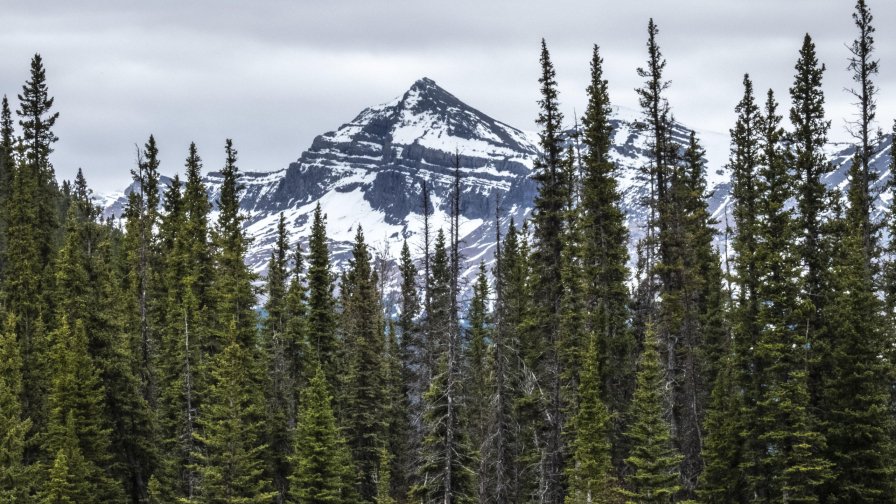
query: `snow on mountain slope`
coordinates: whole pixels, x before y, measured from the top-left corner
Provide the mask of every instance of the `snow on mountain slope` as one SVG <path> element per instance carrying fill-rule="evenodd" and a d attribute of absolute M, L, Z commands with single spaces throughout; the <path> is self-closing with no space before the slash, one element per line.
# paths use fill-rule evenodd
<path fill-rule="evenodd" d="M 419 256 L 422 244 L 422 184 L 430 186 L 433 230 L 447 229 L 455 156 L 459 159 L 461 178 L 461 235 L 466 277 L 474 275 L 480 260 L 491 263 L 496 231 L 495 217 L 499 214 L 502 233 L 512 217 L 518 225 L 530 214 L 537 187 L 530 177 L 534 161 L 538 155 L 537 134 L 519 130 L 470 107 L 426 77 L 415 82 L 402 96 L 383 104 L 365 109 L 350 122 L 315 138 L 311 146 L 283 171 L 244 173 L 241 206 L 247 216 L 246 227 L 253 240 L 247 260 L 253 269 L 263 274 L 273 245 L 280 212 L 284 213 L 293 241 L 306 242 L 313 210 L 319 203 L 327 217 L 328 231 L 337 268 L 346 260 L 358 225 L 362 227 L 367 240 L 377 254 L 395 260 L 405 239 Z M 642 203 L 648 191 L 639 171 L 648 163 L 649 140 L 639 126 L 640 113 L 618 107 L 612 120 L 614 140 L 610 156 L 617 164 L 619 185 L 633 243 L 643 235 L 646 213 Z M 729 191 L 728 173 L 724 169 L 728 153 L 728 135 L 696 131 L 707 152 L 711 211 L 723 227 Z M 825 180 L 831 186 L 844 184 L 852 147 L 831 146 L 830 156 L 838 169 Z M 875 187 L 881 187 L 890 176 L 886 168 L 889 158 L 884 153 L 874 159 Z M 128 190 L 102 200 L 107 214 L 121 215 Z M 212 172 L 205 176 L 211 202 L 217 199 L 221 181 L 220 173 Z M 684 143 L 691 131 L 676 123 L 674 136 Z M 884 202 L 878 197 L 878 210 Z"/>

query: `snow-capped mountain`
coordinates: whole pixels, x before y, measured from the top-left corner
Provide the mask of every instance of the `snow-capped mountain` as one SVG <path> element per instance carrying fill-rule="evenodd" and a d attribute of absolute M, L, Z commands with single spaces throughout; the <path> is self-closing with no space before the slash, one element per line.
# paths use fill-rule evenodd
<path fill-rule="evenodd" d="M 455 156 L 459 159 L 462 186 L 460 232 L 467 277 L 474 273 L 480 261 L 491 262 L 498 214 L 502 233 L 512 217 L 519 224 L 530 214 L 537 187 L 530 177 L 534 161 L 538 155 L 537 135 L 514 128 L 472 108 L 426 77 L 414 83 L 402 96 L 384 104 L 365 109 L 351 121 L 314 139 L 311 146 L 284 170 L 266 173 L 246 172 L 241 179 L 245 188 L 240 205 L 248 217 L 246 227 L 253 240 L 247 261 L 255 271 L 264 272 L 274 240 L 280 212 L 285 215 L 293 240 L 305 241 L 310 231 L 311 214 L 318 203 L 327 215 L 328 232 L 337 264 L 345 260 L 359 225 L 376 253 L 392 259 L 397 258 L 404 239 L 419 254 L 422 244 L 422 183 L 430 187 L 433 230 L 447 229 Z M 614 139 L 611 155 L 615 162 L 632 241 L 643 235 L 646 214 L 642 202 L 647 190 L 638 173 L 647 161 L 648 139 L 638 126 L 638 113 L 618 108 L 612 121 Z M 710 209 L 723 227 L 729 189 L 728 175 L 723 168 L 727 155 L 727 135 L 697 131 L 698 136 L 709 152 Z M 844 184 L 853 148 L 833 145 L 830 154 L 837 168 L 825 181 L 832 186 Z M 881 187 L 889 177 L 887 154 L 874 157 L 875 187 Z M 121 215 L 129 188 L 122 194 L 107 197 L 103 203 L 107 214 Z M 205 179 L 212 202 L 217 199 L 221 181 L 220 173 L 210 172 Z M 690 131 L 684 125 L 676 125 L 675 135 L 684 141 Z M 878 197 L 877 208 L 883 208 L 884 202 Z"/>

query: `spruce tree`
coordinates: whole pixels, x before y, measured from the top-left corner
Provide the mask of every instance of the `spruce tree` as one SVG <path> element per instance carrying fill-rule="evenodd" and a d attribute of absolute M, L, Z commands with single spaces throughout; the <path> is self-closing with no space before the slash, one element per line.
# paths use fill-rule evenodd
<path fill-rule="evenodd" d="M 802 222 L 794 218 L 786 203 L 791 196 L 791 181 L 786 160 L 780 150 L 780 127 L 773 95 L 769 92 L 766 109 L 764 164 L 760 172 L 765 196 L 760 202 L 756 257 L 757 273 L 762 280 L 757 287 L 757 340 L 753 352 L 756 393 L 755 405 L 748 405 L 743 414 L 753 414 L 752 424 L 747 434 L 752 452 L 747 468 L 752 494 L 765 501 L 818 502 L 819 487 L 829 476 L 829 464 L 822 455 L 825 439 L 816 429 L 816 419 L 811 415 L 807 358 L 811 345 L 807 337 L 806 304 L 800 301 L 800 286 L 809 279 L 801 280 L 799 243 L 796 238 Z"/>
<path fill-rule="evenodd" d="M 23 410 L 21 401 L 23 389 L 22 376 L 22 359 L 15 332 L 15 319 L 11 315 L 6 318 L 0 337 L 0 432 L 4 433 L 0 438 L 0 501 L 29 503 L 29 493 L 33 483 L 31 473 L 25 463 L 25 449 L 31 424 L 31 420 L 22 417 Z"/>
<path fill-rule="evenodd" d="M 850 203 L 848 217 L 853 226 L 859 226 L 862 231 L 862 239 L 865 257 L 864 262 L 869 275 L 877 252 L 876 234 L 877 226 L 872 222 L 871 215 L 872 196 L 870 188 L 871 178 L 869 171 L 869 164 L 875 153 L 872 136 L 877 106 L 875 97 L 878 90 L 872 79 L 879 73 L 879 62 L 874 57 L 874 34 L 873 17 L 865 0 L 857 0 L 852 17 L 859 33 L 856 38 L 849 47 L 850 55 L 848 68 L 857 87 L 848 90 L 858 108 L 854 120 L 849 123 L 848 128 L 857 143 L 849 174 L 850 182 L 848 193 Z"/>
<path fill-rule="evenodd" d="M 666 195 L 670 147 L 668 143 L 670 138 L 669 131 L 671 125 L 669 105 L 663 93 L 669 86 L 669 82 L 664 80 L 663 73 L 667 64 L 657 42 L 658 28 L 651 17 L 648 24 L 648 59 L 646 67 L 638 68 L 638 76 L 645 80 L 643 87 L 635 90 L 638 95 L 649 138 L 650 156 L 647 166 L 643 167 L 642 172 L 648 178 L 649 190 L 646 203 L 648 207 L 649 215 L 644 245 L 646 284 L 648 291 L 646 297 L 651 305 L 648 310 L 653 312 L 654 284 L 654 265 L 660 260 L 658 248 L 659 243 L 658 235 L 663 224 L 662 214 Z"/>
<path fill-rule="evenodd" d="M 435 348 L 439 357 L 433 378 L 424 396 L 422 460 L 418 469 L 417 485 L 411 490 L 414 498 L 429 503 L 462 503 L 475 501 L 475 462 L 472 449 L 469 444 L 469 434 L 463 418 L 466 403 L 460 377 L 462 353 L 459 336 L 452 331 L 451 265 L 444 233 L 440 230 L 436 237 L 432 266 L 432 278 L 431 313 L 427 314 L 429 326 L 436 337 Z"/>
<path fill-rule="evenodd" d="M 145 399 L 154 405 L 158 394 L 152 356 L 158 353 L 159 345 L 158 309 L 160 302 L 159 268 L 160 263 L 158 239 L 156 230 L 159 225 L 159 152 L 154 138 L 151 134 L 138 158 L 137 169 L 131 171 L 132 179 L 137 188 L 128 195 L 128 203 L 124 213 L 126 219 L 124 247 L 127 261 L 128 289 L 132 313 L 128 320 L 134 335 L 133 350 L 139 359 L 139 374 L 142 384 L 142 392 Z"/>
<path fill-rule="evenodd" d="M 519 351 L 520 338 L 518 333 L 527 319 L 530 300 L 528 289 L 528 274 L 524 268 L 525 262 L 520 256 L 516 228 L 512 219 L 503 242 L 499 235 L 496 245 L 494 322 L 492 351 L 489 366 L 492 371 L 493 392 L 490 401 L 491 406 L 488 421 L 488 434 L 481 453 L 483 470 L 480 474 L 480 485 L 487 501 L 502 504 L 517 502 L 517 497 L 520 493 L 519 480 L 523 465 L 519 460 L 519 455 L 522 451 L 517 434 L 521 424 L 517 413 L 519 394 L 521 362 Z"/>
<path fill-rule="evenodd" d="M 354 473 L 351 463 L 351 456 L 345 441 L 337 427 L 331 404 L 331 397 L 328 391 L 327 378 L 320 365 L 302 392 L 301 408 L 294 438 L 293 472 L 290 478 L 290 490 L 288 502 L 292 504 L 348 504 L 354 502 Z"/>
<path fill-rule="evenodd" d="M 226 334 L 232 324 L 236 327 L 238 344 L 254 352 L 256 347 L 256 318 L 254 308 L 256 300 L 252 283 L 256 278 L 244 261 L 250 241 L 243 228 L 245 217 L 241 212 L 240 197 L 244 189 L 240 181 L 241 176 L 237 164 L 237 152 L 231 140 L 227 139 L 225 143 L 225 164 L 221 172 L 223 178 L 218 203 L 218 219 L 211 237 L 214 254 L 215 271 L 213 289 L 214 302 L 216 306 L 217 333 Z"/>
<path fill-rule="evenodd" d="M 51 353 L 52 373 L 52 385 L 48 400 L 50 414 L 48 430 L 44 439 L 44 453 L 53 454 L 66 449 L 70 464 L 75 450 L 69 446 L 74 435 L 78 449 L 83 456 L 84 478 L 91 487 L 96 502 L 119 502 L 125 499 L 121 484 L 112 477 L 111 470 L 113 460 L 110 439 L 111 429 L 106 421 L 105 389 L 98 371 L 88 352 L 88 338 L 83 322 L 77 319 L 72 327 L 63 314 L 57 328 L 50 337 L 53 342 Z"/>
<path fill-rule="evenodd" d="M 631 471 L 627 481 L 627 489 L 625 493 L 628 502 L 637 503 L 672 503 L 681 489 L 679 467 L 682 457 L 674 446 L 669 424 L 663 416 L 664 402 L 662 395 L 663 380 L 657 341 L 652 329 L 649 325 L 645 336 L 644 349 L 639 362 L 636 384 L 633 400 L 629 413 L 631 417 L 629 429 L 626 433 L 632 450 L 625 460 Z"/>
<path fill-rule="evenodd" d="M 468 347 L 465 370 L 468 403 L 466 408 L 467 424 L 470 428 L 471 445 L 477 453 L 481 453 L 488 434 L 488 420 L 491 396 L 492 381 L 489 357 L 491 342 L 491 317 L 488 309 L 489 287 L 484 263 L 480 263 L 479 271 L 473 285 L 473 296 L 470 301 L 467 316 L 468 325 L 466 343 Z M 482 501 L 486 494 L 482 483 L 488 478 L 483 477 L 485 460 L 480 457 L 479 500 Z"/>
<path fill-rule="evenodd" d="M 252 360 L 252 351 L 238 342 L 238 330 L 234 319 L 231 323 L 230 343 L 212 360 L 210 381 L 199 423 L 201 430 L 194 434 L 197 442 L 197 472 L 200 477 L 198 491 L 192 500 L 205 503 L 271 503 L 276 495 L 269 478 L 265 476 L 265 451 L 268 447 L 264 443 L 263 404 L 255 389 L 256 379 L 252 374 L 254 368 L 246 363 Z"/>
<path fill-rule="evenodd" d="M 62 443 L 51 463 L 45 484 L 37 494 L 35 501 L 40 504 L 98 504 L 107 502 L 97 495 L 95 484 L 90 481 L 90 473 L 92 469 L 89 463 L 85 460 L 78 443 L 73 416 L 71 413 L 66 422 L 64 435 L 61 439 Z"/>
<path fill-rule="evenodd" d="M 422 398 L 425 391 L 424 376 L 425 372 L 423 368 L 426 362 L 426 349 L 419 317 L 421 306 L 417 282 L 418 270 L 411 256 L 409 247 L 406 241 L 402 245 L 398 266 L 400 277 L 400 312 L 397 318 L 396 326 L 402 369 L 402 378 L 405 401 L 404 409 L 405 437 L 405 453 L 395 453 L 393 459 L 395 466 L 392 476 L 396 487 L 401 487 L 400 495 L 406 495 L 412 484 L 413 477 L 416 472 L 415 461 L 419 452 L 422 436 L 421 426 L 419 420 L 422 414 Z"/>
<path fill-rule="evenodd" d="M 5 94 L 0 103 L 0 272 L 5 272 L 7 235 L 7 221 L 6 210 L 12 187 L 13 176 L 16 168 L 15 149 L 15 133 L 10 107 Z"/>
<path fill-rule="evenodd" d="M 309 241 L 308 272 L 308 340 L 311 350 L 317 357 L 331 387 L 335 387 L 337 383 L 337 347 L 335 331 L 335 301 L 333 297 L 333 274 L 331 270 L 326 229 L 326 218 L 318 204 L 314 212 Z"/>
<path fill-rule="evenodd" d="M 601 384 L 598 370 L 599 362 L 597 336 L 592 332 L 588 350 L 584 355 L 580 377 L 577 411 L 571 421 L 575 435 L 571 443 L 571 459 L 567 469 L 570 485 L 565 502 L 569 504 L 613 503 L 621 501 L 612 460 L 611 431 L 612 427 L 611 414 L 601 398 Z"/>
<path fill-rule="evenodd" d="M 264 306 L 267 316 L 263 321 L 263 342 L 267 368 L 266 398 L 267 402 L 267 443 L 269 447 L 267 453 L 273 473 L 274 486 L 280 495 L 280 502 L 285 498 L 288 487 L 287 477 L 291 471 L 288 459 L 292 451 L 291 433 L 296 421 L 298 408 L 298 399 L 300 360 L 303 356 L 301 341 L 303 334 L 299 334 L 300 341 L 293 341 L 294 316 L 297 310 L 304 311 L 304 291 L 301 281 L 301 271 L 289 272 L 289 238 L 286 228 L 285 218 L 281 212 L 278 223 L 277 236 L 269 263 L 265 289 L 268 298 Z M 290 295 L 290 278 L 294 275 L 296 288 L 301 292 Z M 302 255 L 296 254 L 299 261 Z M 297 264 L 297 271 L 302 265 Z"/>
<path fill-rule="evenodd" d="M 611 109 L 607 82 L 603 74 L 603 61 L 595 45 L 591 63 L 591 80 L 588 89 L 588 106 L 583 117 L 583 143 L 588 148 L 583 160 L 582 201 L 582 267 L 585 280 L 585 307 L 588 314 L 587 329 L 595 334 L 597 341 L 597 372 L 599 377 L 600 395 L 612 415 L 612 427 L 610 434 L 615 446 L 622 446 L 622 413 L 630 397 L 634 376 L 635 344 L 632 332 L 628 325 L 628 245 L 628 231 L 625 225 L 625 215 L 621 208 L 621 197 L 616 180 L 617 168 L 609 156 L 612 128 L 610 121 Z M 616 459 L 620 460 L 622 455 L 616 451 Z"/>
<path fill-rule="evenodd" d="M 35 228 L 31 231 L 35 234 L 39 254 L 36 260 L 42 265 L 46 265 L 50 260 L 58 225 L 57 198 L 58 191 L 53 168 L 49 158 L 53 150 L 52 146 L 58 139 L 52 130 L 60 113 L 53 112 L 54 98 L 49 95 L 45 69 L 40 54 L 35 54 L 31 61 L 30 78 L 23 86 L 22 92 L 18 97 L 21 106 L 17 111 L 20 121 L 24 151 L 23 165 L 36 187 L 29 205 L 33 207 Z"/>
<path fill-rule="evenodd" d="M 561 390 L 560 336 L 559 332 L 562 291 L 561 267 L 563 248 L 564 212 L 569 191 L 567 178 L 564 171 L 562 122 L 563 116 L 559 109 L 557 82 L 546 43 L 542 40 L 540 62 L 541 66 L 539 112 L 536 122 L 540 128 L 538 142 L 543 154 L 535 161 L 533 178 L 538 185 L 538 193 L 535 198 L 532 221 L 534 226 L 533 271 L 537 272 L 533 286 L 538 339 L 540 346 L 537 361 L 533 362 L 539 384 L 546 397 L 541 452 L 540 484 L 543 494 L 543 502 L 550 504 L 562 504 L 564 492 L 564 448 L 562 430 L 565 423 Z"/>
<path fill-rule="evenodd" d="M 830 122 L 824 119 L 824 96 L 822 88 L 822 77 L 825 67 L 818 62 L 814 43 L 807 33 L 800 51 L 793 85 L 790 90 L 792 102 L 790 117 L 793 129 L 788 138 L 790 147 L 788 163 L 794 166 L 798 215 L 798 225 L 802 232 L 799 251 L 805 271 L 802 293 L 803 298 L 814 306 L 814 310 L 807 312 L 809 337 L 816 353 L 823 353 L 820 331 L 823 324 L 821 317 L 823 311 L 824 273 L 827 263 L 829 252 L 825 249 L 822 234 L 822 216 L 826 200 L 826 188 L 821 178 L 833 170 L 824 153 Z M 817 381 L 813 373 L 810 386 L 814 389 Z"/>
<path fill-rule="evenodd" d="M 348 358 L 343 422 L 346 426 L 348 442 L 359 478 L 359 496 L 366 502 L 372 502 L 376 495 L 376 469 L 386 427 L 383 412 L 385 393 L 383 389 L 383 368 L 382 357 L 385 346 L 380 302 L 378 293 L 376 272 L 372 270 L 370 254 L 359 225 L 348 270 L 341 285 L 342 295 L 344 300 L 342 322 L 349 354 Z"/>

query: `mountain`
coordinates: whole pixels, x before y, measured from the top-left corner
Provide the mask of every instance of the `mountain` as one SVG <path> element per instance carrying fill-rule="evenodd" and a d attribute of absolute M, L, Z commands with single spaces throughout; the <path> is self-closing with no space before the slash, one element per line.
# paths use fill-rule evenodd
<path fill-rule="evenodd" d="M 347 259 L 357 226 L 361 226 L 375 253 L 395 260 L 405 239 L 419 255 L 422 251 L 422 183 L 430 186 L 433 230 L 447 229 L 455 161 L 461 174 L 460 234 L 467 278 L 476 272 L 479 261 L 492 261 L 497 217 L 503 233 L 512 217 L 518 225 L 530 214 L 537 187 L 530 177 L 534 161 L 538 155 L 537 136 L 501 122 L 466 104 L 428 78 L 416 81 L 402 96 L 384 104 L 365 109 L 351 121 L 314 139 L 310 147 L 283 171 L 242 173 L 245 189 L 241 202 L 249 234 L 254 238 L 247 260 L 254 270 L 263 273 L 274 242 L 279 213 L 285 214 L 292 238 L 304 242 L 309 234 L 311 214 L 318 203 L 327 215 L 328 232 L 337 264 Z M 615 135 L 610 157 L 617 163 L 619 183 L 633 244 L 642 235 L 646 214 L 642 203 L 647 191 L 639 171 L 647 164 L 648 139 L 638 126 L 639 113 L 617 108 L 611 121 Z M 710 154 L 708 179 L 710 209 L 723 229 L 729 196 L 728 173 L 722 168 L 727 156 L 728 135 L 697 131 Z M 837 169 L 825 181 L 831 186 L 844 186 L 854 147 L 832 144 L 829 154 Z M 889 157 L 883 152 L 873 159 L 874 186 L 879 189 L 887 182 Z M 107 215 L 121 215 L 130 187 L 101 201 Z M 220 173 L 212 172 L 205 177 L 210 199 L 215 202 L 221 183 Z M 675 136 L 684 142 L 690 130 L 676 123 Z M 878 196 L 875 207 L 880 214 L 885 202 Z M 888 147 L 893 138 L 887 137 L 882 147 Z"/>

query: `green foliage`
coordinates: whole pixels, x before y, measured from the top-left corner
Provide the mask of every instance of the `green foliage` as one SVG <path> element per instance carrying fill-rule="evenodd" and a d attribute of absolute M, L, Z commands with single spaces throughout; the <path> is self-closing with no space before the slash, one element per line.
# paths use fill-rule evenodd
<path fill-rule="evenodd" d="M 575 415 L 571 420 L 575 437 L 570 443 L 572 453 L 570 463 L 567 468 L 570 483 L 565 502 L 569 504 L 614 503 L 620 502 L 621 498 L 612 461 L 612 447 L 610 442 L 611 416 L 601 397 L 600 376 L 598 372 L 599 355 L 596 335 L 592 334 L 588 350 L 584 355 L 579 385 L 578 408 Z"/>
<path fill-rule="evenodd" d="M 348 442 L 359 478 L 359 492 L 361 499 L 368 503 L 376 497 L 376 470 L 387 424 L 384 414 L 384 406 L 386 398 L 382 358 L 385 347 L 381 305 L 377 288 L 377 276 L 371 265 L 371 259 L 362 231 L 359 225 L 348 270 L 341 285 L 343 302 L 342 323 L 348 360 L 348 365 L 345 382 L 342 420 L 346 427 Z"/>
<path fill-rule="evenodd" d="M 347 504 L 355 502 L 354 493 L 354 473 L 347 445 L 336 424 L 326 378 L 320 366 L 302 393 L 302 405 L 297 424 L 294 441 L 293 472 L 290 478 L 290 498 L 286 501 L 295 504 Z"/>
<path fill-rule="evenodd" d="M 28 503 L 28 495 L 32 484 L 30 472 L 25 463 L 25 449 L 31 424 L 31 420 L 22 417 L 23 410 L 21 400 L 23 390 L 22 375 L 22 360 L 15 332 L 15 320 L 13 316 L 7 316 L 0 337 L 0 434 L 0 488 L 0 501 Z"/>
<path fill-rule="evenodd" d="M 335 301 L 333 297 L 333 274 L 331 270 L 326 229 L 326 218 L 318 203 L 314 213 L 309 241 L 308 274 L 308 340 L 311 350 L 317 357 L 331 387 L 336 387 L 338 368 L 335 330 L 336 328 Z"/>
<path fill-rule="evenodd" d="M 200 478 L 197 494 L 189 501 L 206 503 L 271 503 L 276 495 L 269 480 L 264 474 L 266 445 L 264 445 L 263 404 L 255 389 L 256 380 L 252 373 L 252 367 L 245 364 L 252 359 L 251 351 L 238 343 L 236 324 L 231 322 L 230 344 L 214 358 L 211 368 L 211 379 L 204 403 L 203 413 L 199 420 L 201 430 L 194 434 L 197 443 L 196 470 Z"/>
<path fill-rule="evenodd" d="M 640 359 L 634 396 L 629 413 L 631 417 L 629 429 L 626 434 L 631 446 L 631 451 L 625 462 L 631 469 L 625 494 L 628 503 L 672 503 L 681 489 L 679 467 L 682 457 L 674 446 L 668 421 L 663 417 L 664 401 L 662 394 L 663 380 L 657 341 L 651 327 L 648 326 L 643 352 Z"/>
<path fill-rule="evenodd" d="M 83 457 L 83 477 L 90 486 L 96 502 L 117 502 L 123 499 L 122 487 L 110 474 L 113 459 L 110 442 L 111 429 L 106 422 L 105 390 L 98 371 L 88 353 L 88 339 L 83 322 L 78 319 L 72 327 L 63 315 L 58 328 L 50 335 L 53 342 L 51 357 L 53 380 L 48 400 L 50 413 L 48 431 L 44 441 L 44 453 L 53 454 L 65 449 L 69 465 L 74 464 L 75 454 L 74 443 Z"/>
<path fill-rule="evenodd" d="M 609 121 L 612 112 L 607 83 L 603 71 L 603 59 L 595 45 L 591 63 L 591 80 L 588 89 L 588 106 L 583 117 L 583 143 L 588 149 L 583 161 L 582 197 L 581 202 L 582 276 L 585 280 L 585 312 L 590 315 L 585 326 L 597 336 L 597 369 L 601 394 L 612 416 L 611 438 L 616 446 L 622 446 L 622 415 L 632 391 L 636 347 L 632 330 L 628 327 L 629 309 L 629 292 L 626 284 L 629 274 L 627 267 L 629 238 L 616 179 L 617 168 L 609 157 L 612 129 Z"/>

